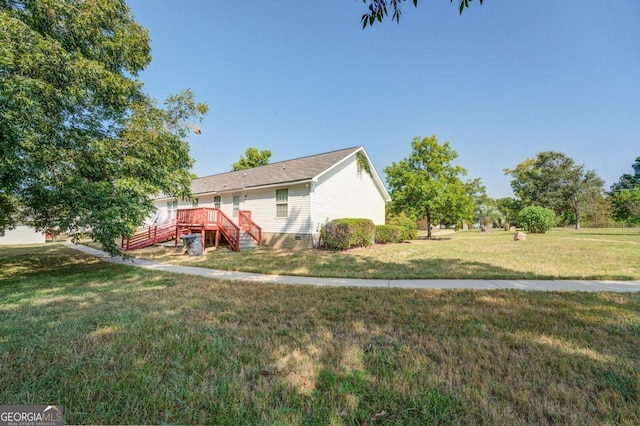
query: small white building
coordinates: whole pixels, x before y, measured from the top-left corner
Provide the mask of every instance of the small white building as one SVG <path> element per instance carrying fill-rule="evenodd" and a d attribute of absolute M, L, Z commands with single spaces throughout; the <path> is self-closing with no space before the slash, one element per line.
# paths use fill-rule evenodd
<path fill-rule="evenodd" d="M 384 185 L 362 146 L 284 161 L 249 169 L 225 173 L 199 178 L 192 181 L 191 189 L 195 198 L 194 202 L 161 197 L 154 201 L 157 208 L 157 221 L 175 218 L 177 209 L 200 207 L 220 208 L 228 217 L 237 222 L 239 210 L 249 211 L 254 222 L 262 228 L 263 244 L 277 246 L 314 246 L 322 226 L 333 219 L 342 218 L 369 218 L 376 224 L 385 224 L 385 205 L 391 199 Z"/>
<path fill-rule="evenodd" d="M 17 225 L 14 229 L 0 228 L 0 245 L 9 245 L 32 244 L 41 244 L 45 243 L 45 233 L 35 231 L 34 228 L 24 225 Z"/>

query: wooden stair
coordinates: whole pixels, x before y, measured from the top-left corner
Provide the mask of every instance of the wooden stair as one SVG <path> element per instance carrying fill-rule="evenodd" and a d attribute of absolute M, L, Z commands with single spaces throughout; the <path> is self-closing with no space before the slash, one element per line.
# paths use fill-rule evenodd
<path fill-rule="evenodd" d="M 121 246 L 122 250 L 132 250 L 147 247 L 157 243 L 169 240 L 175 237 L 176 221 L 177 220 L 174 219 L 156 223 L 152 225 L 137 228 L 132 237 L 122 239 Z"/>
<path fill-rule="evenodd" d="M 237 251 L 254 248 L 262 243 L 262 232 L 260 227 L 251 220 L 251 211 L 239 211 L 239 225 L 235 223 L 218 208 L 192 208 L 177 210 L 177 218 L 148 226 L 138 228 L 132 237 L 122 240 L 121 246 L 122 250 L 132 250 L 146 247 L 175 238 L 176 246 L 182 234 L 199 233 L 203 235 L 203 244 L 206 231 L 217 231 L 224 236 L 232 250 Z"/>

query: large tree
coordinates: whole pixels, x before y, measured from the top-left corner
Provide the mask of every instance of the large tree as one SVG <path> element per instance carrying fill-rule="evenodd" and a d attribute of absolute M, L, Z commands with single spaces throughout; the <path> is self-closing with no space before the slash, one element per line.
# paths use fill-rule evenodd
<path fill-rule="evenodd" d="M 402 5 L 406 0 L 362 0 L 363 3 L 367 5 L 368 12 L 362 15 L 361 20 L 364 29 L 368 25 L 373 25 L 376 21 L 380 22 L 389 15 L 389 9 L 391 12 L 392 20 L 399 22 L 402 11 Z M 465 7 L 467 9 L 473 0 L 458 0 L 458 10 L 461 15 Z M 417 7 L 418 0 L 411 0 L 414 6 Z M 479 0 L 479 4 L 483 4 L 483 0 Z M 451 4 L 455 0 L 450 0 Z"/>
<path fill-rule="evenodd" d="M 394 212 L 404 212 L 409 216 L 415 219 L 426 217 L 428 233 L 428 238 L 431 238 L 431 225 L 434 219 L 448 223 L 457 223 L 462 220 L 470 220 L 473 212 L 473 202 L 467 193 L 467 189 L 459 177 L 466 174 L 466 169 L 451 163 L 458 157 L 456 151 L 451 148 L 449 142 L 440 145 L 435 135 L 422 139 L 418 137 L 414 138 L 411 144 L 411 152 L 409 157 L 384 168 L 387 183 L 393 200 L 391 208 Z"/>
<path fill-rule="evenodd" d="M 162 108 L 144 94 L 142 84 L 135 76 L 151 61 L 148 32 L 135 22 L 124 0 L 0 0 L 0 226 L 12 226 L 19 222 L 30 224 L 39 229 L 53 229 L 75 235 L 83 231 L 112 253 L 117 253 L 115 238 L 130 234 L 154 209 L 150 197 L 161 192 L 176 197 L 189 197 L 189 170 L 192 164 L 188 146 L 184 139 L 196 120 L 206 113 L 206 105 L 196 103 L 190 90 L 169 98 Z"/>
<path fill-rule="evenodd" d="M 610 197 L 613 208 L 613 214 L 616 220 L 624 222 L 640 224 L 640 157 L 637 157 L 632 167 L 635 173 L 631 174 L 624 174 L 620 177 L 619 181 L 613 184 L 611 188 Z"/>
<path fill-rule="evenodd" d="M 549 151 L 539 152 L 534 159 L 529 158 L 517 165 L 515 169 L 505 169 L 504 173 L 512 177 L 511 186 L 515 194 L 522 202 L 523 206 L 536 205 L 553 209 L 558 216 L 572 215 L 575 222 L 576 229 L 580 230 L 581 210 L 581 205 L 588 197 L 602 193 L 604 182 L 594 171 L 590 170 L 585 171 L 584 165 L 577 165 L 574 160 L 559 152 Z"/>
<path fill-rule="evenodd" d="M 624 223 L 629 223 L 640 224 L 640 187 L 630 189 L 625 189 L 617 191 L 611 194 L 611 201 L 614 218 Z"/>
<path fill-rule="evenodd" d="M 243 156 L 240 157 L 240 159 L 232 164 L 232 170 L 234 171 L 246 169 L 265 165 L 269 164 L 269 161 L 272 154 L 270 150 L 259 150 L 254 147 L 248 147 Z"/>
<path fill-rule="evenodd" d="M 615 192 L 620 190 L 629 189 L 640 188 L 640 157 L 636 157 L 634 164 L 632 164 L 633 174 L 626 173 L 621 176 L 618 182 L 614 183 L 611 187 L 611 192 Z"/>

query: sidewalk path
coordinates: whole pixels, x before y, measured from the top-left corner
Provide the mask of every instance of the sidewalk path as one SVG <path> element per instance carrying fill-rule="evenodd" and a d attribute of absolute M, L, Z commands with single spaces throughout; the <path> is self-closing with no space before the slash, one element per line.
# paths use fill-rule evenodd
<path fill-rule="evenodd" d="M 567 280 L 484 280 L 478 279 L 466 280 L 444 279 L 411 279 L 397 280 L 375 279 L 323 278 L 295 276 L 267 275 L 168 264 L 139 259 L 129 259 L 125 260 L 120 257 L 113 257 L 102 251 L 86 246 L 67 243 L 68 247 L 72 248 L 97 257 L 111 263 L 135 266 L 146 269 L 199 276 L 210 278 L 274 284 L 305 285 L 344 287 L 375 287 L 417 289 L 508 289 L 554 291 L 596 291 L 619 292 L 640 292 L 640 281 L 589 281 Z"/>

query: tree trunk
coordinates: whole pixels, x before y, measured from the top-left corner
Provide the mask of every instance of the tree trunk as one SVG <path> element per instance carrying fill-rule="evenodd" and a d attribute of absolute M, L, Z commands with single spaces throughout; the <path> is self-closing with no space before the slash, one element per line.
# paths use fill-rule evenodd
<path fill-rule="evenodd" d="M 580 213 L 577 199 L 574 198 L 574 205 L 573 203 L 575 217 L 576 219 L 576 223 L 575 228 L 576 230 L 580 230 Z"/>
<path fill-rule="evenodd" d="M 426 207 L 426 211 L 427 227 L 428 232 L 427 237 L 429 239 L 433 238 L 432 237 L 431 222 L 431 215 L 430 208 L 428 207 Z"/>

